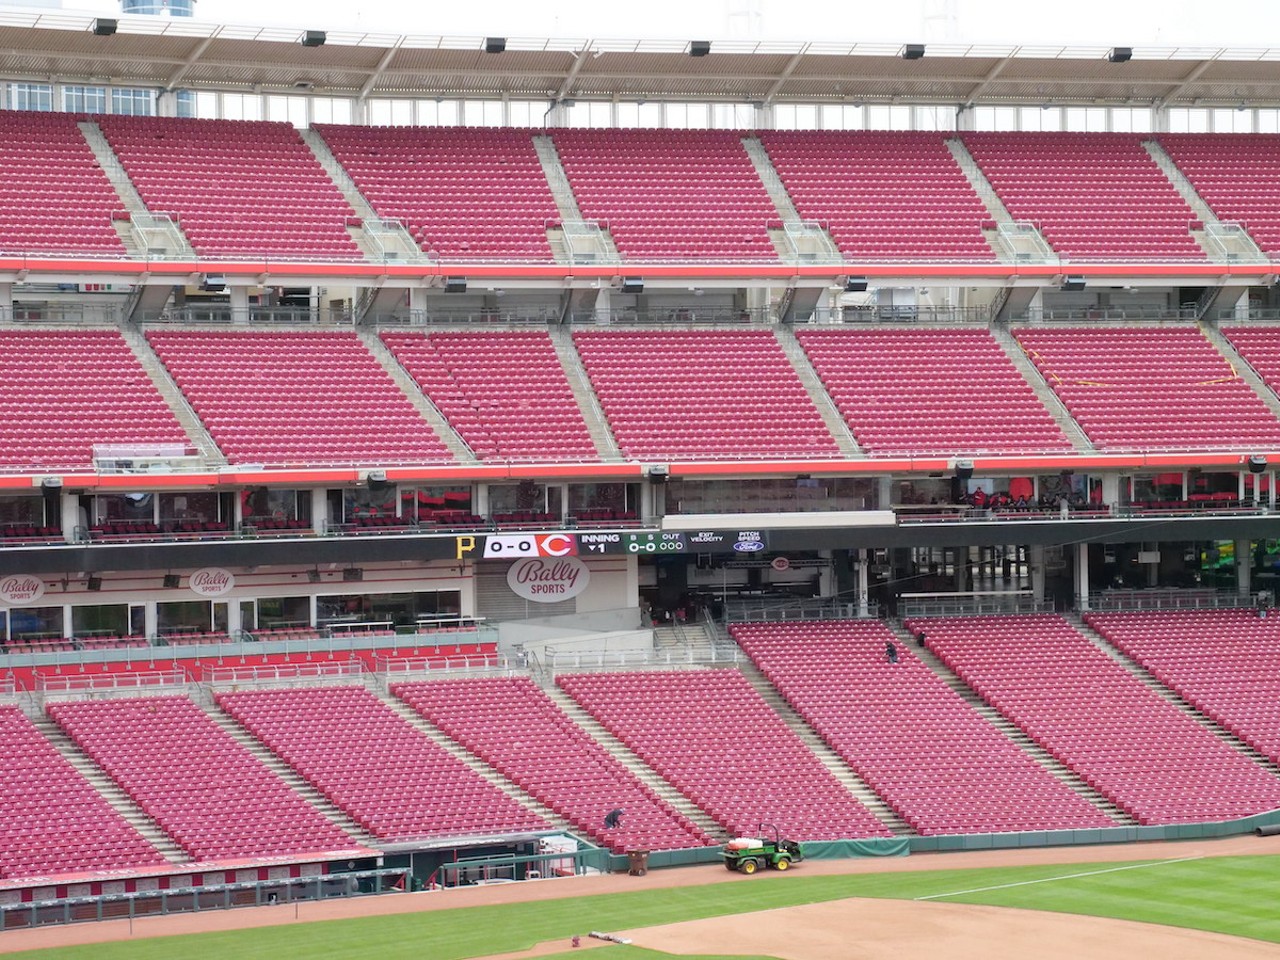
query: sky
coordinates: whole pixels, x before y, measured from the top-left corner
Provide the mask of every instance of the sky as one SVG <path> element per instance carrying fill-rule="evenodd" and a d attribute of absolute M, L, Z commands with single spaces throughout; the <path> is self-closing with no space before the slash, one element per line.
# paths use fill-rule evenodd
<path fill-rule="evenodd" d="M 1075 0 L 1067 4 L 1028 0 L 784 0 L 644 0 L 638 4 L 608 0 L 482 0 L 438 3 L 407 0 L 210 0 L 196 0 L 196 18 L 213 22 L 316 29 L 460 36 L 597 39 L 737 39 L 803 41 L 1036 45 L 1260 48 L 1280 43 L 1280 0 Z M 118 10 L 117 0 L 64 0 L 64 7 L 102 11 Z"/>

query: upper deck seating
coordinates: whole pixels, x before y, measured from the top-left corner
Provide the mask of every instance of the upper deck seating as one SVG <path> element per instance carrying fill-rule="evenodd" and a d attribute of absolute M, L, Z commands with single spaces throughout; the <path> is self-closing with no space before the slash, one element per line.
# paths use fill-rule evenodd
<path fill-rule="evenodd" d="M 1143 146 L 1144 134 L 1059 132 L 1042 133 L 964 132 L 960 137 L 1015 220 L 1034 222 L 1059 256 L 1080 261 L 1111 260 L 1138 261 L 1167 260 L 1205 260 L 1204 252 L 1188 231 L 1196 216 Z"/>
<path fill-rule="evenodd" d="M 868 621 L 826 621 L 822 622 L 734 624 L 731 633 L 785 698 L 871 787 L 923 835 L 1110 827 L 1114 822 L 1056 778 L 1004 736 L 903 644 L 897 644 L 898 663 L 887 662 L 886 642 L 897 639 L 883 623 Z"/>
<path fill-rule="evenodd" d="M 1268 326 L 1224 326 L 1220 330 L 1241 356 L 1257 373 L 1273 392 L 1280 392 L 1280 327 Z"/>
<path fill-rule="evenodd" d="M 530 678 L 513 677 L 432 681 L 396 685 L 393 692 L 427 720 L 562 816 L 596 843 L 616 851 L 677 849 L 714 844 L 714 840 L 667 804 L 562 711 Z M 626 811 L 618 829 L 605 829 L 603 817 L 615 807 Z"/>
<path fill-rule="evenodd" d="M 151 330 L 146 337 L 230 462 L 317 464 L 395 464 L 452 461 L 452 455 L 356 336 L 350 332 L 169 331 Z"/>
<path fill-rule="evenodd" d="M 127 252 L 113 225 L 113 215 L 126 209 L 77 125 L 78 115 L 29 111 L 0 111 L 0 253 L 68 253 L 121 257 Z"/>
<path fill-rule="evenodd" d="M 1280 202 L 1277 198 L 1275 184 L 1280 174 L 1280 138 L 1266 134 L 1162 134 L 1155 137 L 1202 198 L 1221 220 L 1242 222 L 1262 251 L 1273 254 L 1280 251 Z"/>
<path fill-rule="evenodd" d="M 736 835 L 754 835 L 762 822 L 775 825 L 785 837 L 801 840 L 880 837 L 892 834 L 845 789 L 737 670 L 693 670 L 673 672 L 561 674 L 556 682 L 649 765 Z"/>
<path fill-rule="evenodd" d="M 597 452 L 552 342 L 545 332 L 510 332 L 383 333 L 382 340 L 473 451 L 482 459 L 594 459 Z"/>
<path fill-rule="evenodd" d="M 623 259 L 631 261 L 695 260 L 738 261 L 777 261 L 777 253 L 768 233 L 768 224 L 781 220 L 741 141 L 741 132 L 721 130 L 558 129 L 550 132 L 583 217 L 606 224 Z"/>
<path fill-rule="evenodd" d="M 799 331 L 797 337 L 861 447 L 872 454 L 943 453 L 947 454 L 1065 452 L 1072 446 L 1020 373 L 985 329 L 879 328 Z"/>
<path fill-rule="evenodd" d="M 532 142 L 533 132 L 519 129 L 412 127 L 371 127 L 319 124 L 315 126 L 370 205 L 383 218 L 401 221 L 423 249 L 447 260 L 488 259 L 552 261 L 553 257 L 547 238 L 547 227 L 561 217 Z"/>
<path fill-rule="evenodd" d="M 852 260 L 992 260 L 995 254 L 981 232 L 990 215 L 946 146 L 948 133 L 905 131 L 842 131 L 763 131 L 758 135 L 802 219 L 824 223 L 844 256 Z"/>
<path fill-rule="evenodd" d="M 176 445 L 185 451 L 190 441 L 157 389 L 117 330 L 8 330 L 0 331 L 0 467 L 49 468 L 91 466 L 95 444 Z"/>
<path fill-rule="evenodd" d="M 177 215 L 180 227 L 197 253 L 205 257 L 289 259 L 363 259 L 363 255 L 347 230 L 346 222 L 356 214 L 290 123 L 105 115 L 95 118 L 150 212 Z"/>
<path fill-rule="evenodd" d="M 1236 819 L 1280 807 L 1280 779 L 1228 745 L 1128 672 L 1060 616 L 1051 615 L 927 619 L 909 623 L 908 628 L 925 630 L 928 646 L 975 691 L 1102 794 L 1146 825 Z"/>
<path fill-rule="evenodd" d="M 166 860 L 68 763 L 16 706 L 0 706 L 0 745 L 5 759 L 0 771 L 0 878 L 7 879 L 118 868 L 163 865 Z"/>
<path fill-rule="evenodd" d="M 608 332 L 575 331 L 574 342 L 620 448 L 628 457 L 674 459 L 821 456 L 838 455 L 838 448 L 771 330 L 736 329 L 732 330 L 643 330 Z"/>
<path fill-rule="evenodd" d="M 1280 422 L 1194 325 L 1146 329 L 1109 327 L 1076 328 L 1034 327 L 1014 330 L 1014 335 L 1092 442 L 1101 450 L 1169 450 L 1274 449 L 1280 446 Z"/>
<path fill-rule="evenodd" d="M 549 828 L 545 822 L 413 727 L 365 687 L 338 687 L 270 690 L 219 694 L 218 704 L 293 767 L 328 798 L 373 835 L 385 841 L 533 832 Z"/>
<path fill-rule="evenodd" d="M 228 859 L 352 850 L 356 844 L 218 725 L 193 702 L 184 697 L 149 697 L 50 703 L 46 711 L 89 757 L 105 770 L 146 813 L 195 859 Z"/>
<path fill-rule="evenodd" d="M 1280 762 L 1280 677 L 1274 665 L 1280 661 L 1280 617 L 1261 618 L 1251 609 L 1085 614 L 1087 623 L 1186 701 L 1275 762 Z"/>

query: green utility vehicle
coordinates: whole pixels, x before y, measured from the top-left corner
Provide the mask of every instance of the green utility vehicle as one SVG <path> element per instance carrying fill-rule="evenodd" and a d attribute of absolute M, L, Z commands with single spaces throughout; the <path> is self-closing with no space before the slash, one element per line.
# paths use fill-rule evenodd
<path fill-rule="evenodd" d="M 738 871 L 748 875 L 769 867 L 781 871 L 788 870 L 794 864 L 803 860 L 804 856 L 800 844 L 794 841 L 781 839 L 779 829 L 774 825 L 761 824 L 759 837 L 740 837 L 729 841 L 724 847 L 723 856 L 726 869 Z M 767 830 L 772 832 L 771 840 L 764 836 Z"/>

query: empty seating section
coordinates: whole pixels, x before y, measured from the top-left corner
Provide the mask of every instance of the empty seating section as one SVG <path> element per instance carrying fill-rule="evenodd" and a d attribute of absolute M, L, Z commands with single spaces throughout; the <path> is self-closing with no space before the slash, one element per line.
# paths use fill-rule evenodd
<path fill-rule="evenodd" d="M 1273 391 L 1280 392 L 1280 327 L 1254 326 L 1230 326 L 1222 325 L 1221 331 L 1232 345 Z"/>
<path fill-rule="evenodd" d="M 446 260 L 501 259 L 549 261 L 554 259 L 547 238 L 547 226 L 561 217 L 533 144 L 530 130 L 481 128 L 364 127 L 317 124 L 316 128 L 379 217 L 401 221 L 422 248 Z"/>
<path fill-rule="evenodd" d="M 125 207 L 99 165 L 73 114 L 24 111 L 0 111 L 0 253 L 67 253 L 123 257 L 127 251 L 113 226 L 113 215 Z"/>
<path fill-rule="evenodd" d="M 1086 613 L 1087 623 L 1187 702 L 1275 762 L 1280 762 L 1280 678 L 1274 666 L 1280 659 L 1280 617 L 1261 618 L 1251 609 L 1125 613 Z"/>
<path fill-rule="evenodd" d="M 164 858 L 68 763 L 16 706 L 0 706 L 0 749 L 6 759 L 0 772 L 0 879 L 165 864 Z"/>
<path fill-rule="evenodd" d="M 605 223 L 623 260 L 643 261 L 703 259 L 727 261 L 776 261 L 777 257 L 767 226 L 781 219 L 741 142 L 741 132 L 718 130 L 624 130 L 558 129 L 551 134 L 583 217 Z"/>
<path fill-rule="evenodd" d="M 932 260 L 992 260 L 995 254 L 983 235 L 982 226 L 991 216 L 946 146 L 950 134 L 930 132 L 861 131 L 857 132 L 763 131 L 758 135 L 802 219 L 824 223 L 844 256 L 861 260 L 927 259 Z"/>
<path fill-rule="evenodd" d="M 737 670 L 560 675 L 556 682 L 640 757 L 735 835 L 755 835 L 761 823 L 775 824 L 784 836 L 800 840 L 883 837 L 892 833 L 855 800 Z"/>
<path fill-rule="evenodd" d="M 899 663 L 888 663 L 885 643 L 896 638 L 883 623 L 868 621 L 826 621 L 822 622 L 734 624 L 730 629 L 736 640 L 795 709 L 900 816 L 923 835 L 1110 827 L 1115 823 L 1040 766 L 988 722 L 905 645 L 898 644 Z"/>
<path fill-rule="evenodd" d="M 1020 373 L 985 329 L 876 328 L 801 331 L 796 335 L 819 376 L 863 450 L 873 454 L 927 453 L 1022 453 L 1071 451 L 1071 444 Z"/>
<path fill-rule="evenodd" d="M 1243 817 L 1280 807 L 1280 779 L 1229 746 L 1139 680 L 1062 618 L 1052 615 L 923 619 L 907 626 L 925 630 L 929 647 L 981 696 L 1108 799 L 1145 824 L 1215 821 Z"/>
<path fill-rule="evenodd" d="M 1077 260 L 1204 260 L 1205 254 L 1188 230 L 1196 215 L 1142 145 L 1148 135 L 1115 133 L 1028 133 L 964 132 L 960 137 L 1015 220 L 1035 222 L 1059 256 Z"/>
<path fill-rule="evenodd" d="M 292 125 L 280 122 L 189 119 L 104 115 L 95 119 L 150 212 L 174 214 L 195 251 L 206 258 L 362 259 L 361 252 L 347 230 L 346 222 L 356 214 Z"/>
<path fill-rule="evenodd" d="M 400 684 L 392 691 L 427 720 L 566 819 L 596 843 L 616 851 L 678 849 L 713 844 L 713 840 L 666 803 L 564 713 L 530 678 L 515 677 L 453 680 Z M 626 811 L 618 829 L 606 829 L 602 820 L 615 807 Z"/>
<path fill-rule="evenodd" d="M 8 330 L 0 332 L 0 467 L 70 467 L 91 465 L 94 444 L 179 445 L 185 450 L 190 440 L 117 330 Z"/>
<path fill-rule="evenodd" d="M 1280 174 L 1280 139 L 1273 135 L 1237 134 L 1159 134 L 1156 138 L 1201 197 L 1221 220 L 1242 222 L 1262 251 L 1273 254 L 1280 250 L 1280 205 L 1274 186 Z"/>
<path fill-rule="evenodd" d="M 482 459 L 595 459 L 596 450 L 552 342 L 545 332 L 437 332 L 429 333 L 383 333 L 382 340 L 473 451 Z"/>
<path fill-rule="evenodd" d="M 746 458 L 838 455 L 838 448 L 771 330 L 732 330 L 642 330 L 619 332 L 574 332 L 574 342 L 620 448 L 628 457 L 711 458 Z"/>
<path fill-rule="evenodd" d="M 333 803 L 381 841 L 502 834 L 546 830 L 549 825 L 412 726 L 364 687 L 336 687 L 219 694 L 218 704 L 297 771 Z"/>
<path fill-rule="evenodd" d="M 357 845 L 186 697 L 148 697 L 51 703 L 46 710 L 85 754 L 105 770 L 143 811 L 196 860 L 214 860 L 351 850 Z"/>
<path fill-rule="evenodd" d="M 1228 362 L 1193 325 L 1143 328 L 1098 327 L 1084 328 L 1031 327 L 1014 330 L 1015 337 L 1093 443 L 1101 450 L 1172 450 L 1273 449 L 1280 445 L 1280 423 L 1248 384 L 1241 380 Z"/>
<path fill-rule="evenodd" d="M 230 462 L 325 464 L 347 463 L 392 464 L 452 461 L 451 454 L 353 332 L 291 332 L 151 331 L 146 337 Z"/>

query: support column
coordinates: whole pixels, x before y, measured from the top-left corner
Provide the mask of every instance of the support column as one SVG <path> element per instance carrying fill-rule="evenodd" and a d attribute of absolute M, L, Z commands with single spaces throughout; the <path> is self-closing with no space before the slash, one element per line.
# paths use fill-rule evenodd
<path fill-rule="evenodd" d="M 1252 592 L 1251 576 L 1252 558 L 1251 541 L 1245 540 L 1236 540 L 1234 544 L 1237 585 L 1237 592 L 1240 597 L 1249 597 Z"/>
<path fill-rule="evenodd" d="M 0 283 L 0 320 L 12 320 L 13 300 L 13 283 Z"/>
<path fill-rule="evenodd" d="M 1113 510 L 1120 502 L 1120 484 L 1121 478 L 1119 474 L 1109 474 L 1102 475 L 1103 502 Z"/>
<path fill-rule="evenodd" d="M 325 534 L 328 520 L 329 520 L 327 506 L 327 491 L 323 488 L 312 488 L 311 493 L 312 530 L 317 534 Z"/>
<path fill-rule="evenodd" d="M 858 617 L 869 617 L 869 558 L 867 549 L 859 549 L 856 553 L 857 559 L 856 564 L 857 584 L 856 588 L 858 609 Z"/>
<path fill-rule="evenodd" d="M 249 320 L 249 288 L 245 286 L 230 286 L 228 292 L 233 323 L 247 324 Z"/>
<path fill-rule="evenodd" d="M 74 542 L 76 529 L 80 524 L 80 512 L 79 497 L 64 492 L 59 499 L 60 511 L 60 524 L 64 539 L 68 542 Z"/>
<path fill-rule="evenodd" d="M 970 556 L 969 546 L 960 546 L 955 548 L 956 553 L 955 568 L 955 578 L 956 592 L 961 593 L 969 591 L 970 587 L 970 572 L 969 568 Z"/>
<path fill-rule="evenodd" d="M 1088 544 L 1084 543 L 1078 543 L 1074 545 L 1075 557 L 1075 580 L 1074 587 L 1077 609 L 1081 612 L 1087 612 L 1089 608 L 1089 567 Z"/>
<path fill-rule="evenodd" d="M 1034 600 L 1041 603 L 1045 598 L 1045 557 L 1046 551 L 1044 545 L 1030 545 L 1028 554 L 1029 560 L 1031 587 Z"/>
<path fill-rule="evenodd" d="M 149 638 L 158 636 L 158 622 L 157 601 L 149 601 L 145 603 L 144 612 L 144 617 L 145 633 Z"/>

